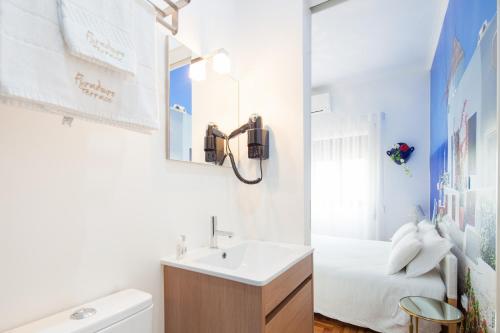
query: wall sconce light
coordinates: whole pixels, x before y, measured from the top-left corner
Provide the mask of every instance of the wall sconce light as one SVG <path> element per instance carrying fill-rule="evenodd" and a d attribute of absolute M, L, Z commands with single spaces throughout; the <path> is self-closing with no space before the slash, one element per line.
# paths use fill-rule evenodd
<path fill-rule="evenodd" d="M 221 74 L 229 74 L 231 70 L 231 61 L 229 57 L 229 53 L 225 50 L 223 49 L 219 49 L 221 50 L 217 50 L 213 56 L 212 62 L 213 70 L 218 73 Z"/>
<path fill-rule="evenodd" d="M 210 59 L 212 63 L 212 68 L 216 73 L 223 74 L 229 74 L 231 71 L 231 61 L 229 57 L 229 53 L 223 49 L 219 49 L 205 56 L 196 58 L 192 60 L 190 65 L 189 72 L 189 78 L 194 81 L 202 81 L 206 79 L 207 75 L 207 61 Z"/>
<path fill-rule="evenodd" d="M 189 68 L 189 78 L 194 81 L 202 81 L 206 79 L 206 74 L 207 76 L 206 69 L 206 60 L 202 58 L 198 58 L 198 59 L 193 60 Z"/>

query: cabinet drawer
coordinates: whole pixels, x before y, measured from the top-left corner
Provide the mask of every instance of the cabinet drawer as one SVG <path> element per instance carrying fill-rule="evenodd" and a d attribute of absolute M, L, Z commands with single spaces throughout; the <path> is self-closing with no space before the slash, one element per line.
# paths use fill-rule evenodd
<path fill-rule="evenodd" d="M 312 281 L 310 278 L 301 288 L 290 295 L 291 299 L 286 299 L 284 303 L 279 306 L 270 316 L 269 320 L 266 324 L 265 333 L 313 333 L 313 296 Z"/>
<path fill-rule="evenodd" d="M 278 277 L 270 283 L 262 288 L 262 295 L 264 315 L 267 315 L 274 309 L 303 282 L 312 275 L 313 267 L 313 263 L 312 254 L 296 264 L 287 271 Z"/>

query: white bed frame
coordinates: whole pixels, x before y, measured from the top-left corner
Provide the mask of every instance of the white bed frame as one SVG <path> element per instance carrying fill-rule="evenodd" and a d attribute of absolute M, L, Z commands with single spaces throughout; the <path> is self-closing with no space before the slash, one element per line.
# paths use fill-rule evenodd
<path fill-rule="evenodd" d="M 441 276 L 446 288 L 446 296 L 448 304 L 449 304 L 457 308 L 458 304 L 458 261 L 456 256 L 450 252 L 440 263 L 440 270 Z M 448 333 L 457 333 L 457 326 L 458 325 L 454 324 L 449 326 Z"/>
<path fill-rule="evenodd" d="M 453 306 L 457 306 L 458 298 L 458 264 L 456 256 L 450 252 L 441 262 L 440 265 L 441 276 L 445 284 L 446 288 L 446 292 L 447 302 Z"/>
<path fill-rule="evenodd" d="M 441 261 L 440 266 L 441 276 L 444 282 L 446 287 L 446 291 L 447 301 L 450 305 L 457 307 L 458 303 L 458 261 L 456 256 L 450 251 L 448 255 Z M 440 236 L 447 239 L 453 243 L 446 226 L 446 224 L 441 223 L 437 223 L 436 228 Z"/>

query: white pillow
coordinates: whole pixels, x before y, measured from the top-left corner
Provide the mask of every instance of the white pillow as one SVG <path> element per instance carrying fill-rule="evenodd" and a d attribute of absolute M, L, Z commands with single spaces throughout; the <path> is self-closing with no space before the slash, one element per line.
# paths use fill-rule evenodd
<path fill-rule="evenodd" d="M 406 266 L 406 277 L 416 277 L 424 274 L 434 269 L 449 252 L 453 246 L 451 242 L 444 238 L 440 237 L 436 230 L 430 230 L 424 233 L 419 233 L 422 240 L 423 246 L 421 252 Z"/>
<path fill-rule="evenodd" d="M 437 230 L 436 229 L 435 225 L 430 222 L 429 220 L 425 219 L 421 221 L 417 224 L 418 231 L 421 233 L 424 233 L 428 231 L 435 230 Z"/>
<path fill-rule="evenodd" d="M 417 226 L 412 222 L 403 225 L 395 232 L 391 239 L 392 241 L 392 248 L 394 248 L 400 240 L 408 234 L 413 233 L 417 231 Z"/>
<path fill-rule="evenodd" d="M 388 264 L 387 269 L 387 274 L 394 274 L 399 272 L 413 260 L 418 254 L 422 248 L 422 243 L 417 235 L 417 232 L 413 232 L 404 236 L 395 246 L 392 250 L 390 255 Z"/>

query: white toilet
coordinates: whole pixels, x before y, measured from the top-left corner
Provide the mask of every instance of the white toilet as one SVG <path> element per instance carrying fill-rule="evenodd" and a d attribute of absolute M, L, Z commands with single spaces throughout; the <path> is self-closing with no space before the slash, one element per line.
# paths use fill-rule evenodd
<path fill-rule="evenodd" d="M 4 333 L 152 333 L 152 314 L 153 304 L 151 295 L 141 291 L 131 289 L 119 292 L 83 305 L 6 332 Z"/>

